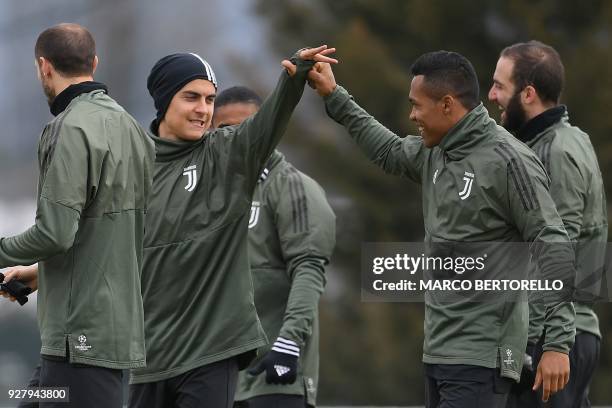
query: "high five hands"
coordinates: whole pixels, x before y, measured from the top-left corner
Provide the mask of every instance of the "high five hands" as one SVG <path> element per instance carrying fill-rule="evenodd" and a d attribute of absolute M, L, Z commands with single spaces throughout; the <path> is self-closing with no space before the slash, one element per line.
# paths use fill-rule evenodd
<path fill-rule="evenodd" d="M 310 79 L 310 73 L 316 69 L 321 70 L 322 68 L 321 64 L 329 66 L 332 64 L 337 64 L 338 60 L 327 55 L 333 54 L 336 50 L 335 48 L 328 48 L 327 45 L 322 45 L 315 48 L 306 48 L 299 51 L 298 57 L 303 60 L 310 60 L 315 61 L 315 65 L 309 73 L 309 81 Z M 287 71 L 290 76 L 295 75 L 297 68 L 290 60 L 284 60 L 280 63 Z"/>

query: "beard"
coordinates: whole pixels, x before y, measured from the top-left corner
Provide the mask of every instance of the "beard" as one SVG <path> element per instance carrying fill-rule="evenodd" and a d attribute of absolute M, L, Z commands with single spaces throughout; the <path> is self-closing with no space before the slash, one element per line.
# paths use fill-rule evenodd
<path fill-rule="evenodd" d="M 55 92 L 51 86 L 51 85 L 46 82 L 48 81 L 45 81 L 44 77 L 41 76 L 41 82 L 44 94 L 45 94 L 49 106 L 50 108 L 56 96 Z M 42 73 L 39 74 L 42 75 Z"/>
<path fill-rule="evenodd" d="M 513 134 L 517 133 L 527 121 L 527 115 L 524 109 L 521 104 L 520 99 L 520 92 L 518 92 L 513 95 L 508 104 L 505 110 L 505 118 L 502 123 L 503 127 Z"/>

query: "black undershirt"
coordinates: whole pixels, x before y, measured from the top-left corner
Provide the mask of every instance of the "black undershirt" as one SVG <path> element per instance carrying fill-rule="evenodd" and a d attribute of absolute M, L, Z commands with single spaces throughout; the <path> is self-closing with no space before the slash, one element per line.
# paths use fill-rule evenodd
<path fill-rule="evenodd" d="M 546 129 L 561 120 L 561 119 L 566 112 L 566 105 L 560 105 L 549 109 L 536 116 L 524 124 L 517 133 L 516 137 L 520 140 L 525 143 L 531 140 Z"/>
<path fill-rule="evenodd" d="M 63 112 L 72 100 L 76 97 L 84 93 L 88 93 L 97 90 L 102 90 L 106 93 L 108 93 L 107 86 L 99 82 L 89 81 L 71 85 L 57 95 L 50 106 L 50 110 L 53 115 L 56 116 Z"/>

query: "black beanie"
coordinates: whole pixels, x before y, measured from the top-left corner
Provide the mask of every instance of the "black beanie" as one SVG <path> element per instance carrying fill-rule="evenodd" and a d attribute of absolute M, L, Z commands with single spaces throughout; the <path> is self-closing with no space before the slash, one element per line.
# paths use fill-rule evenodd
<path fill-rule="evenodd" d="M 174 95 L 185 85 L 195 79 L 204 79 L 212 82 L 217 90 L 217 83 L 216 78 L 211 66 L 205 60 L 195 53 L 175 53 L 162 58 L 155 64 L 150 73 L 147 82 L 147 87 L 150 94 L 154 100 L 154 105 L 157 110 L 156 118 L 153 122 L 152 127 L 156 133 L 160 122 L 163 118 Z"/>

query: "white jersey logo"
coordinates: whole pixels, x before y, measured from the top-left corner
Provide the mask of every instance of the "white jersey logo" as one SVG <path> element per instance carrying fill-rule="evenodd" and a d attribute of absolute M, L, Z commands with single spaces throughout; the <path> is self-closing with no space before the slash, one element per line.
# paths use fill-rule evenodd
<path fill-rule="evenodd" d="M 254 201 L 252 203 L 249 222 L 248 227 L 250 229 L 257 225 L 258 220 L 260 212 L 260 202 Z"/>
<path fill-rule="evenodd" d="M 505 360 L 504 361 L 505 364 L 510 365 L 514 363 L 514 360 L 511 358 L 513 353 L 512 352 L 510 349 L 506 349 L 506 351 L 507 359 Z"/>
<path fill-rule="evenodd" d="M 465 181 L 465 184 L 462 191 L 458 193 L 461 200 L 464 200 L 468 198 L 471 192 L 473 182 L 474 178 L 474 174 L 466 171 L 464 174 L 463 180 Z"/>
<path fill-rule="evenodd" d="M 187 184 L 184 188 L 189 192 L 193 191 L 195 189 L 197 182 L 197 172 L 196 170 L 197 166 L 193 165 L 186 168 L 184 168 L 183 176 L 187 176 L 188 180 Z"/>
<path fill-rule="evenodd" d="M 433 184 L 435 185 L 436 183 L 439 171 L 439 169 L 436 169 L 436 170 L 433 176 Z"/>

